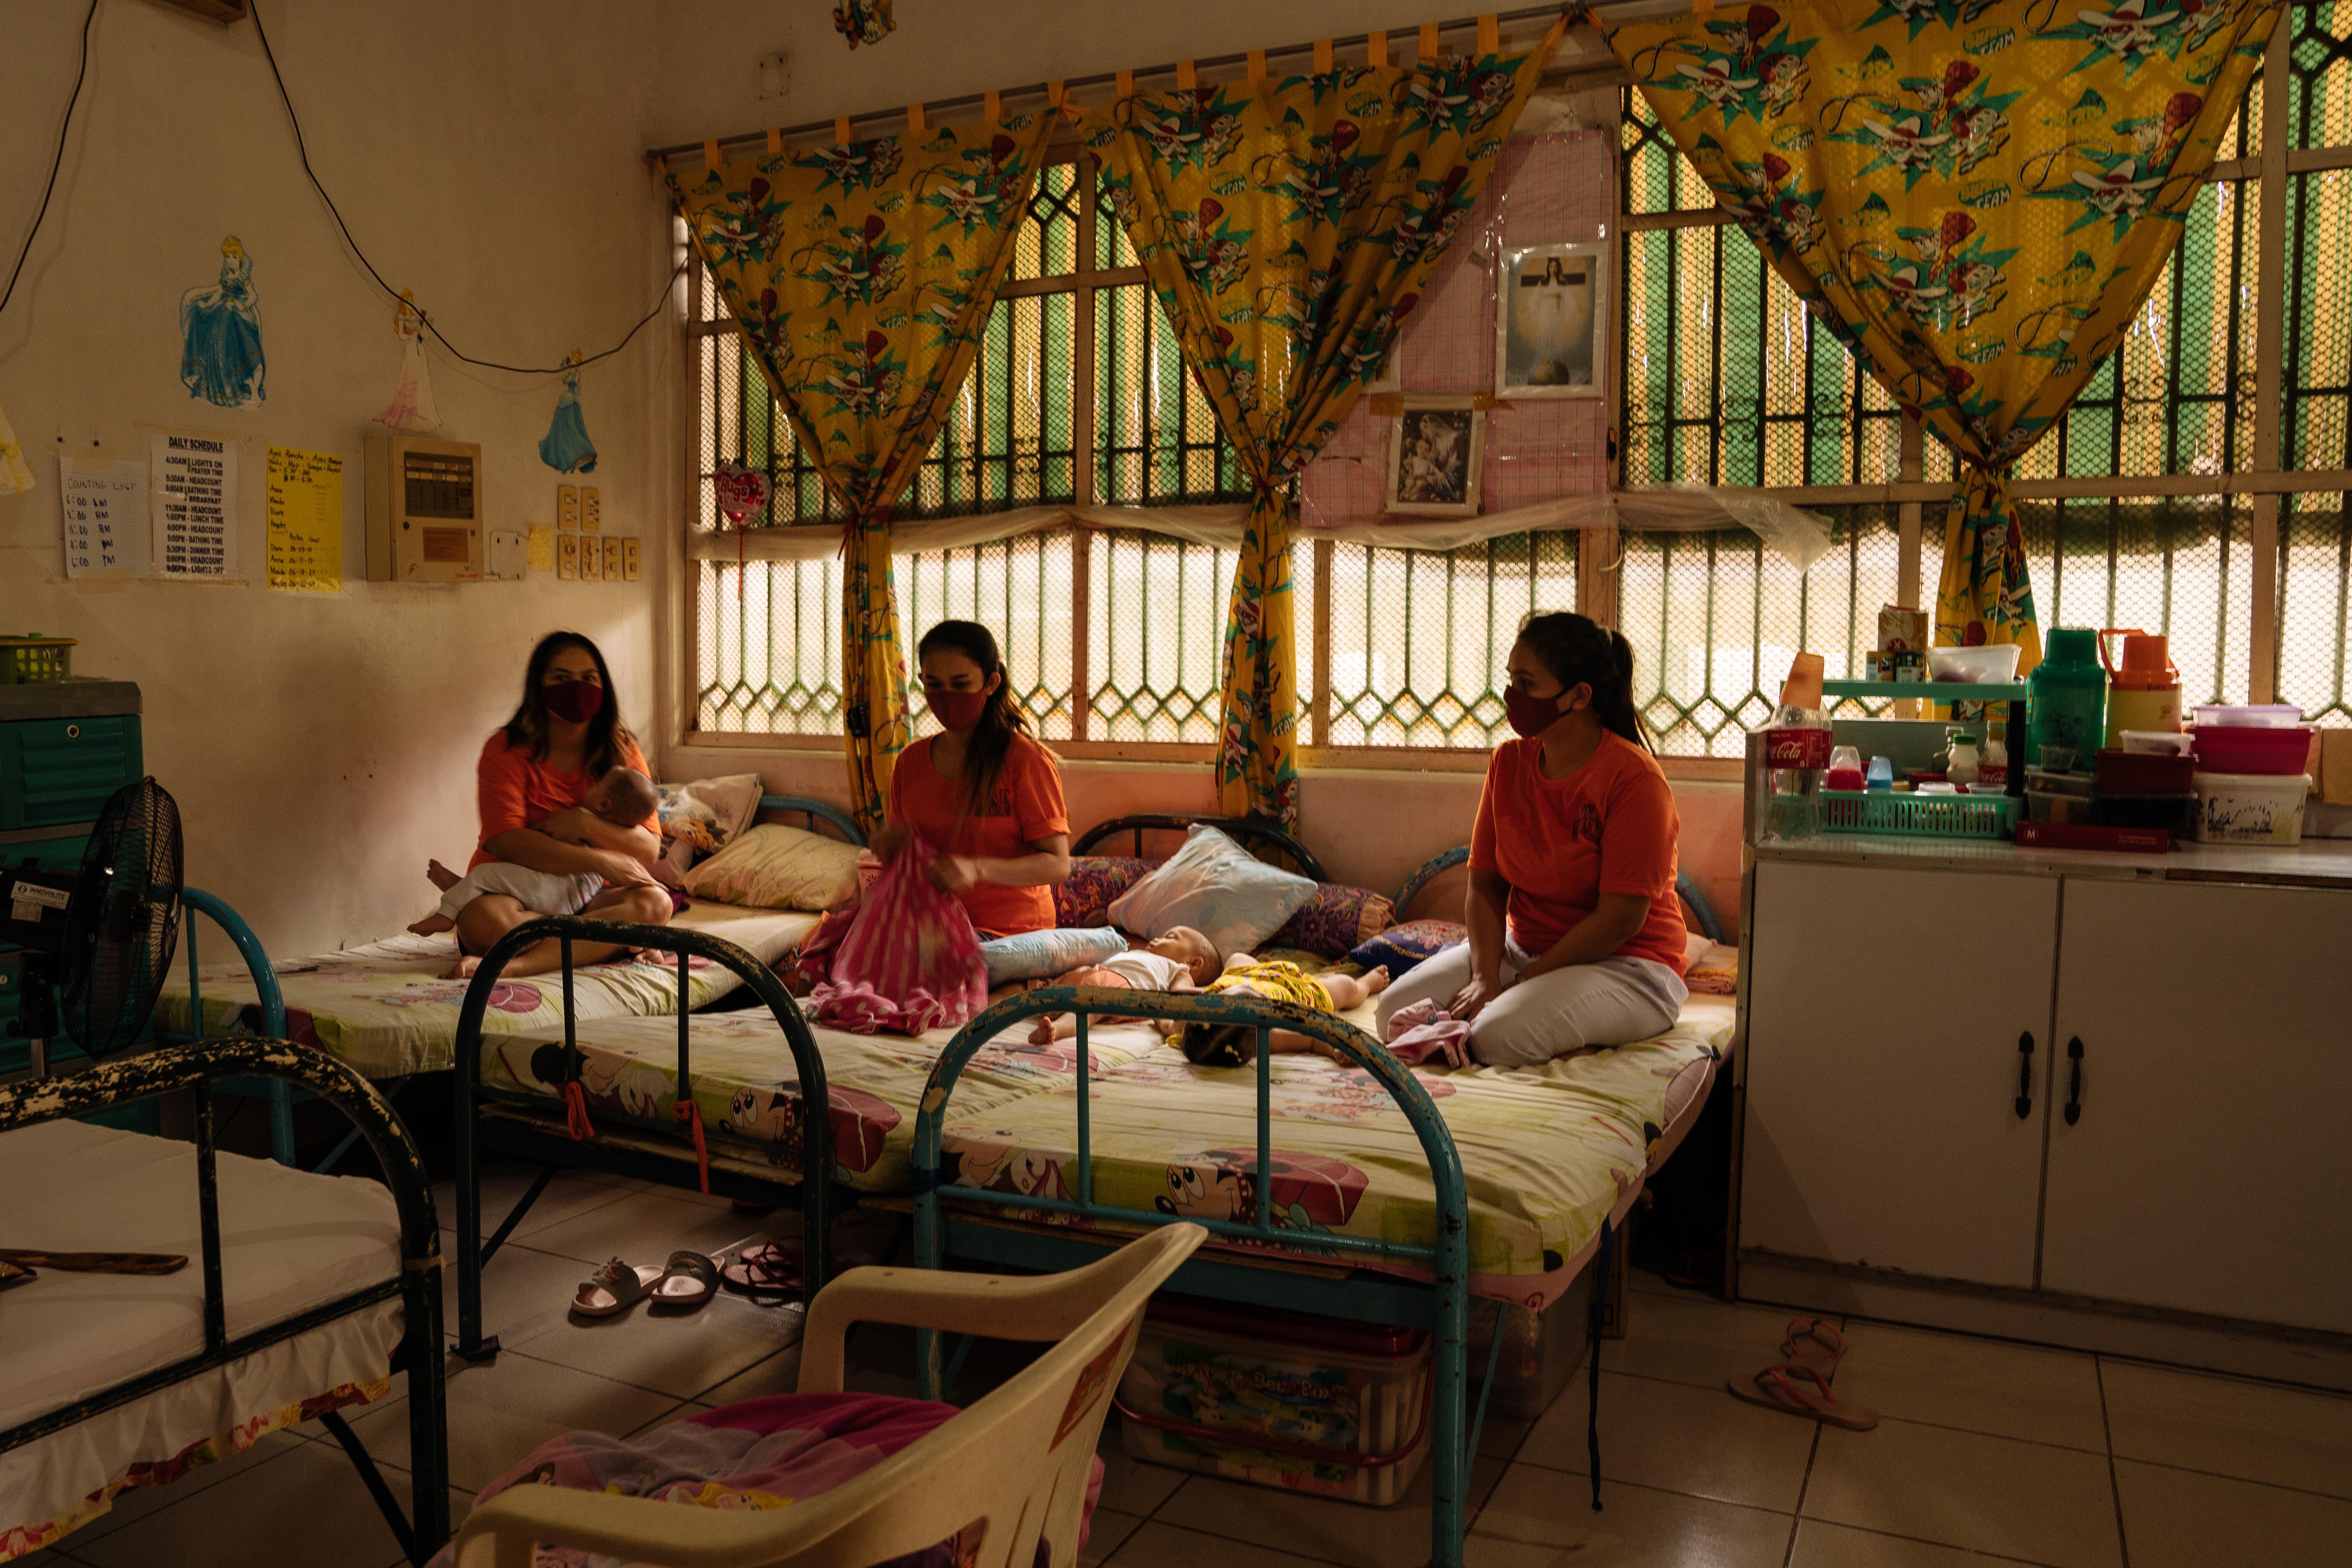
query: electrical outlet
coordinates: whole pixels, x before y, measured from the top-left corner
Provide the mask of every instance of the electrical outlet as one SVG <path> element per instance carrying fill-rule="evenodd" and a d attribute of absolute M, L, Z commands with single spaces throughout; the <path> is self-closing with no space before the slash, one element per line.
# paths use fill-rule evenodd
<path fill-rule="evenodd" d="M 790 81 L 790 58 L 788 51 L 779 51 L 761 57 L 755 63 L 755 76 L 758 100 L 780 100 L 786 96 Z"/>

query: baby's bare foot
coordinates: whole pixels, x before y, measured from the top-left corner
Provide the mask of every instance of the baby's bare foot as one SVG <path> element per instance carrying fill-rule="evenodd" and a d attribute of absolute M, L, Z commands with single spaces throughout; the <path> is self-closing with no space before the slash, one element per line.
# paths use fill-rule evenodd
<path fill-rule="evenodd" d="M 409 925 L 406 929 L 412 933 L 423 936 L 439 934 L 454 929 L 455 921 L 436 911 Z"/>
<path fill-rule="evenodd" d="M 436 859 L 428 860 L 427 878 L 436 888 L 446 892 L 462 879 L 461 875 L 451 870 Z"/>
<path fill-rule="evenodd" d="M 1390 970 L 1384 964 L 1375 967 L 1360 977 L 1367 994 L 1377 994 L 1384 991 L 1391 983 Z"/>

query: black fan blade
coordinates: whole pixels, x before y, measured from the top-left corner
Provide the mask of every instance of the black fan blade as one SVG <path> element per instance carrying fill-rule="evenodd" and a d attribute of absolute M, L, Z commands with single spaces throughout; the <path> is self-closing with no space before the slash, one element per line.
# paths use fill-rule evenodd
<path fill-rule="evenodd" d="M 151 777 L 118 791 L 109 801 L 92 832 L 68 914 L 60 961 L 66 1034 L 93 1058 L 112 1055 L 134 1044 L 146 1026 L 176 945 L 183 861 L 181 825 L 175 803 Z"/>

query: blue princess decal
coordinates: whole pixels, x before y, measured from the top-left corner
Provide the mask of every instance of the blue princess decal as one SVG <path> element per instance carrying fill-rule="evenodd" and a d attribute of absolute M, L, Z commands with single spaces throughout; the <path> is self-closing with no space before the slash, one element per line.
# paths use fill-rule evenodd
<path fill-rule="evenodd" d="M 560 395 L 548 434 L 538 446 L 543 463 L 562 473 L 587 473 L 594 471 L 598 454 L 586 430 L 579 395 L 580 374 L 576 365 L 564 373 L 564 391 Z"/>
<path fill-rule="evenodd" d="M 221 271 L 216 285 L 189 289 L 182 298 L 180 310 L 184 346 L 181 377 L 192 396 L 230 409 L 265 402 L 266 364 L 252 262 L 236 236 L 223 241 Z"/>

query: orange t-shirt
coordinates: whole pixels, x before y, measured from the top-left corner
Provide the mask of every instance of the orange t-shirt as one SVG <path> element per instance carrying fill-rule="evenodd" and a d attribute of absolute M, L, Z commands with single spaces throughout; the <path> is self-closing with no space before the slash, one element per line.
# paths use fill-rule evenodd
<path fill-rule="evenodd" d="M 478 796 L 481 832 L 468 869 L 498 858 L 478 846 L 509 830 L 531 827 L 552 812 L 581 805 L 598 775 L 586 767 L 562 773 L 533 759 L 528 748 L 510 746 L 502 729 L 493 731 L 482 749 L 478 765 Z M 641 750 L 625 734 L 616 738 L 617 764 L 650 774 Z M 660 831 L 657 815 L 649 815 L 642 825 L 658 836 Z"/>
<path fill-rule="evenodd" d="M 1601 893 L 1643 895 L 1652 900 L 1647 921 L 1613 956 L 1652 959 L 1680 975 L 1685 972 L 1686 927 L 1676 895 L 1678 816 L 1669 785 L 1653 755 L 1613 733 L 1604 733 L 1601 744 L 1582 766 L 1557 782 L 1543 776 L 1539 742 L 1517 739 L 1500 744 L 1490 762 L 1474 829 L 1469 865 L 1501 876 L 1511 887 L 1507 908 L 1511 935 L 1530 953 L 1539 956 L 1593 910 Z"/>
<path fill-rule="evenodd" d="M 914 742 L 900 754 L 892 772 L 888 805 L 889 819 L 917 829 L 945 852 L 975 858 L 1009 858 L 1026 855 L 1034 841 L 1069 832 L 1058 765 L 1044 746 L 1026 735 L 1015 735 L 1001 767 L 987 809 L 966 817 L 955 843 L 948 842 L 963 815 L 963 780 L 942 777 L 931 760 L 932 736 Z M 976 930 L 997 936 L 1055 927 L 1057 916 L 1051 887 L 1013 888 L 982 883 L 961 899 Z"/>

